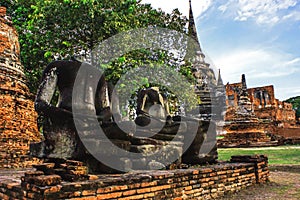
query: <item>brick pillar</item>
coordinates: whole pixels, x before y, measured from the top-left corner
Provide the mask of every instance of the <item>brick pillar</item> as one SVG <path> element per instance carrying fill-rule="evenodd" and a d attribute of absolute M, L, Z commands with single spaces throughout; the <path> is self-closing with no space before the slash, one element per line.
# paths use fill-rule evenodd
<path fill-rule="evenodd" d="M 232 162 L 245 163 L 253 163 L 255 168 L 256 183 L 264 183 L 268 181 L 269 181 L 269 176 L 268 161 L 268 157 L 264 155 L 243 155 L 241 156 L 232 156 L 230 161 Z"/>
<path fill-rule="evenodd" d="M 38 130 L 37 125 L 37 115 L 34 110 L 33 96 L 26 85 L 26 80 L 23 67 L 20 61 L 20 47 L 18 39 L 18 35 L 16 29 L 12 26 L 12 22 L 6 18 L 6 7 L 0 7 L 0 168 L 16 168 L 29 167 L 33 162 L 33 159 L 28 158 L 29 148 L 29 143 L 32 142 L 41 140 L 41 135 Z M 35 158 L 34 163 L 39 161 Z"/>

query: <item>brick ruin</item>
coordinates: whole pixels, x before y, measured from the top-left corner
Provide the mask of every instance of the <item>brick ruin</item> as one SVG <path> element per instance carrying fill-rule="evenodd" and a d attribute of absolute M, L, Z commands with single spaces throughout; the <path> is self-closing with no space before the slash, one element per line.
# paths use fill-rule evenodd
<path fill-rule="evenodd" d="M 37 127 L 37 115 L 34 110 L 34 104 L 32 100 L 33 97 L 26 85 L 26 80 L 20 60 L 20 48 L 18 40 L 18 35 L 16 30 L 6 16 L 6 8 L 0 6 L 0 108 L 0 168 L 12 168 L 27 167 L 38 161 L 28 157 L 29 149 L 29 143 L 39 141 L 41 137 Z"/>
<path fill-rule="evenodd" d="M 247 88 L 248 93 L 251 104 L 255 115 L 260 119 L 268 121 L 275 121 L 282 127 L 294 127 L 296 123 L 296 117 L 295 112 L 292 108 L 292 104 L 280 101 L 275 98 L 274 89 L 273 84 L 268 86 L 259 87 L 251 88 Z M 236 107 L 238 104 L 239 95 L 238 94 L 242 86 L 242 83 L 236 83 L 232 84 L 227 84 L 226 87 L 227 102 L 226 103 L 228 107 Z M 230 116 L 226 116 L 229 118 L 230 120 Z"/>
<path fill-rule="evenodd" d="M 295 112 L 292 107 L 292 104 L 280 101 L 279 100 L 275 98 L 274 91 L 274 87 L 275 86 L 272 85 L 268 86 L 252 88 L 249 88 L 248 91 L 250 100 L 253 104 L 253 109 L 256 116 L 261 119 L 266 120 L 273 121 L 277 123 L 279 127 L 283 127 L 288 128 L 295 127 L 296 123 L 296 116 Z"/>
<path fill-rule="evenodd" d="M 238 83 L 228 84 L 225 85 L 226 89 L 226 99 L 227 111 L 225 117 L 225 123 L 224 130 L 225 134 L 224 139 L 219 140 L 219 146 L 223 147 L 236 146 L 263 146 L 276 145 L 286 143 L 296 143 L 300 141 L 300 128 L 297 124 L 295 112 L 292 107 L 292 104 L 280 101 L 275 98 L 274 87 L 273 85 L 251 88 L 247 88 L 246 81 L 242 77 L 242 81 Z M 241 116 L 238 111 L 240 108 L 246 106 L 249 111 L 247 115 Z M 244 86 L 245 85 L 246 95 L 246 99 L 243 106 L 241 102 L 243 98 L 241 94 Z M 245 75 L 241 76 L 245 79 Z M 249 126 L 245 126 L 248 122 Z"/>
<path fill-rule="evenodd" d="M 26 171 L 17 171 L 8 180 L 4 181 L 0 184 L 0 199 L 22 199 L 26 200 L 37 199 L 80 199 L 84 200 L 109 199 L 118 199 L 122 200 L 139 199 L 147 200 L 162 199 L 216 199 L 226 194 L 236 192 L 253 185 L 267 182 L 269 179 L 268 158 L 262 155 L 254 155 L 252 156 L 233 156 L 229 162 L 196 168 L 168 170 L 134 171 L 125 174 L 97 175 L 93 175 L 87 174 L 85 166 L 81 162 L 75 161 L 63 161 L 60 163 L 47 163 L 35 166 L 36 170 Z M 0 173 L 0 180 L 3 178 Z"/>

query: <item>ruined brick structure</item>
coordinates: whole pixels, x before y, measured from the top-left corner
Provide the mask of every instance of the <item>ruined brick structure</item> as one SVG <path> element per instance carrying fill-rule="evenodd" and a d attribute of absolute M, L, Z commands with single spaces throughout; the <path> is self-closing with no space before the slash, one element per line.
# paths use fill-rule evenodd
<path fill-rule="evenodd" d="M 86 200 L 109 199 L 129 200 L 134 199 L 148 200 L 163 199 L 218 199 L 226 194 L 236 192 L 256 184 L 266 183 L 269 179 L 268 158 L 262 155 L 253 155 L 251 156 L 233 156 L 229 162 L 196 168 L 169 170 L 133 171 L 127 174 L 101 175 L 90 175 L 85 172 L 85 167 L 82 163 L 74 161 L 62 163 L 56 166 L 54 162 L 35 166 L 36 170 L 27 171 L 15 171 L 15 174 L 5 181 L 0 184 L 0 199 L 21 199 L 25 200 L 42 199 L 59 199 Z M 78 180 L 69 177 L 83 177 Z M 0 173 L 0 180 L 3 178 Z"/>
<path fill-rule="evenodd" d="M 288 127 L 294 126 L 296 122 L 295 112 L 292 108 L 292 104 L 284 102 L 282 102 L 275 98 L 274 92 L 274 88 L 273 84 L 268 86 L 259 87 L 253 88 L 248 88 L 247 90 L 252 107 L 255 114 L 259 119 L 271 120 L 276 122 L 281 123 L 281 126 Z M 236 83 L 232 84 L 227 84 L 226 87 L 227 103 L 226 101 L 228 107 L 234 107 L 238 105 L 239 96 L 239 92 L 242 86 L 242 83 Z"/>
<path fill-rule="evenodd" d="M 34 106 L 30 92 L 25 82 L 25 77 L 20 60 L 20 49 L 17 32 L 6 16 L 6 7 L 0 7 L 0 108 L 0 168 L 10 168 L 27 167 L 37 160 L 32 160 L 27 156 L 29 151 L 29 143 L 32 141 L 40 141 L 40 135 L 38 131 L 36 122 L 37 116 L 34 110 Z"/>
<path fill-rule="evenodd" d="M 291 103 L 282 102 L 275 98 L 274 89 L 273 85 L 253 88 L 247 88 L 244 74 L 242 77 L 242 81 L 238 83 L 226 84 L 226 100 L 227 110 L 225 118 L 226 125 L 224 127 L 224 131 L 227 133 L 224 139 L 219 142 L 221 146 L 236 145 L 240 146 L 241 144 L 246 146 L 252 143 L 269 145 L 282 143 L 287 140 L 300 138 L 300 128 L 296 124 L 296 116 Z M 240 108 L 246 106 L 248 111 L 247 115 L 242 116 L 237 113 Z M 241 95 L 244 88 L 246 96 Z M 248 126 L 244 125 L 251 122 L 253 123 Z M 236 134 L 231 134 L 233 132 Z"/>

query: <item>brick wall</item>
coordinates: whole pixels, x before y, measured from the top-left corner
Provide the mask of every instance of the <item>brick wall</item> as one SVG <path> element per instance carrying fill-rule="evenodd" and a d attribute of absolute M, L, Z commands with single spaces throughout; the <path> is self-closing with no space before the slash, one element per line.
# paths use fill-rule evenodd
<path fill-rule="evenodd" d="M 276 102 L 275 103 L 274 87 L 273 85 L 269 85 L 269 86 L 258 87 L 252 88 L 247 89 L 249 96 L 250 100 L 253 104 L 254 109 L 262 108 L 267 107 L 274 106 Z M 261 94 L 261 98 L 260 100 L 260 96 Z"/>
<path fill-rule="evenodd" d="M 226 97 L 227 95 L 226 101 L 226 105 L 229 107 L 234 107 L 238 106 L 238 95 L 242 87 L 242 83 L 236 83 L 232 84 L 227 84 L 225 85 L 226 91 Z"/>
<path fill-rule="evenodd" d="M 235 156 L 228 162 L 204 167 L 189 169 L 166 170 L 154 171 L 136 171 L 124 174 L 108 175 L 85 175 L 82 172 L 77 178 L 81 177 L 81 182 L 77 179 L 66 181 L 65 176 L 62 175 L 62 170 L 54 167 L 56 166 L 50 163 L 38 166 L 39 171 L 26 172 L 22 179 L 22 184 L 18 181 L 0 181 L 0 198 L 5 199 L 81 199 L 79 200 L 107 199 L 174 199 L 178 200 L 183 199 L 210 199 L 220 197 L 227 193 L 236 192 L 257 183 L 263 183 L 268 181 L 269 174 L 267 157 L 263 156 Z M 60 167 L 64 166 L 64 173 L 80 174 L 77 170 L 85 169 L 74 161 L 68 164 L 61 162 Z"/>
<path fill-rule="evenodd" d="M 0 168 L 11 168 L 28 167 L 33 163 L 37 163 L 38 159 L 32 159 L 27 156 L 29 152 L 29 142 L 36 142 L 41 140 L 41 135 L 38 130 L 36 120 L 37 122 L 37 115 L 34 110 L 34 104 L 32 100 L 32 95 L 26 85 L 25 74 L 24 76 L 23 67 L 20 61 L 20 48 L 18 40 L 18 36 L 16 30 L 6 16 L 6 8 L 0 6 Z"/>

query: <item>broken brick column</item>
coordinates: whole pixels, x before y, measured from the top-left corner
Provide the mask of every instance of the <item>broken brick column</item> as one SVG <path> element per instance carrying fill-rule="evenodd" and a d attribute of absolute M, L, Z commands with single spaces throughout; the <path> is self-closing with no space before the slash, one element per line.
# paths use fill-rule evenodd
<path fill-rule="evenodd" d="M 0 7 L 0 168 L 12 168 L 27 167 L 36 162 L 36 159 L 31 159 L 28 157 L 29 149 L 29 142 L 40 141 L 41 137 L 37 127 L 37 115 L 34 110 L 34 104 L 32 100 L 32 95 L 26 85 L 26 81 L 23 69 L 20 60 L 20 46 L 18 40 L 18 35 L 10 20 L 6 16 L 6 7 Z"/>
<path fill-rule="evenodd" d="M 264 183 L 269 181 L 269 176 L 268 161 L 268 157 L 264 155 L 242 155 L 238 156 L 232 156 L 230 161 L 236 163 L 254 163 L 255 173 L 256 179 L 256 183 Z"/>

